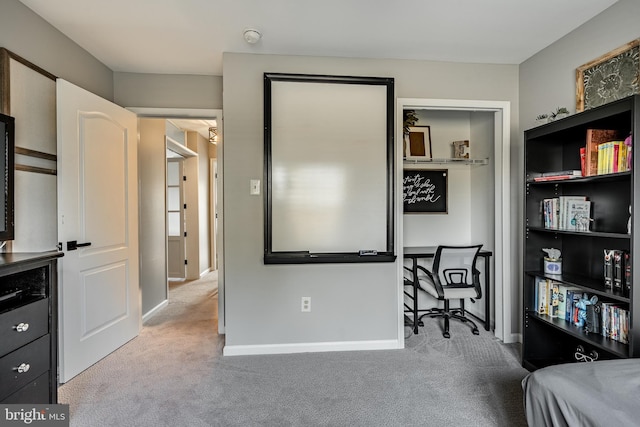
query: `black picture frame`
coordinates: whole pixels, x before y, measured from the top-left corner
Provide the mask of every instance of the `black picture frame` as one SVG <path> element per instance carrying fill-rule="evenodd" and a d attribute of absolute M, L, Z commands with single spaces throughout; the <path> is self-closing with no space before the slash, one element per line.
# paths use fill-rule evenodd
<path fill-rule="evenodd" d="M 344 263 L 393 262 L 396 258 L 394 246 L 395 235 L 394 200 L 394 105 L 395 95 L 393 78 L 297 74 L 275 73 L 264 73 L 264 180 L 265 184 L 264 217 L 264 264 Z M 374 250 L 362 247 L 357 250 L 315 251 L 274 249 L 274 233 L 273 224 L 280 219 L 274 217 L 274 174 L 273 165 L 274 127 L 273 122 L 277 113 L 272 107 L 272 87 L 276 82 L 289 84 L 322 83 L 334 85 L 343 85 L 345 94 L 351 93 L 349 87 L 354 85 L 375 86 L 384 88 L 385 97 L 384 106 L 384 163 L 381 167 L 386 167 L 385 176 L 385 197 L 384 230 L 369 230 L 368 233 L 383 232 L 384 247 Z M 310 131 L 313 135 L 327 137 L 329 128 L 319 125 Z M 336 99 L 331 105 L 340 105 L 340 99 Z M 343 121 L 348 124 L 349 117 L 345 116 Z M 363 152 L 363 160 L 368 157 Z M 334 155 L 341 155 L 338 150 Z"/>
<path fill-rule="evenodd" d="M 448 214 L 448 169 L 403 169 L 403 207 L 404 213 Z"/>

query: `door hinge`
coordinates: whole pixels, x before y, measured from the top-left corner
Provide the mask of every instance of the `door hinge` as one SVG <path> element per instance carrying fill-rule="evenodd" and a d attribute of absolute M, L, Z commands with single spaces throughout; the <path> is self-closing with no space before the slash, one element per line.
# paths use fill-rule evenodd
<path fill-rule="evenodd" d="M 183 176 L 183 181 L 187 181 L 187 177 L 185 176 Z"/>
<path fill-rule="evenodd" d="M 187 205 L 186 202 L 184 205 L 184 209 L 187 209 Z"/>
<path fill-rule="evenodd" d="M 188 262 L 185 258 L 184 263 L 186 265 L 188 265 Z"/>
<path fill-rule="evenodd" d="M 187 237 L 187 233 L 186 230 L 184 233 L 184 237 Z"/>

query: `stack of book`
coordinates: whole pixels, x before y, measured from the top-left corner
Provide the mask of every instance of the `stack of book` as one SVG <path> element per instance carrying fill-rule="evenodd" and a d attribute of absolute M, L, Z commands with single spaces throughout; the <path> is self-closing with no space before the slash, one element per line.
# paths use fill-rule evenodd
<path fill-rule="evenodd" d="M 627 344 L 628 343 L 629 319 L 629 311 L 613 303 L 600 303 L 601 325 L 600 329 L 601 335 L 607 338 Z"/>
<path fill-rule="evenodd" d="M 547 172 L 533 175 L 532 177 L 535 182 L 553 181 L 569 179 L 581 177 L 583 176 L 581 170 L 565 170 L 559 171 Z"/>
<path fill-rule="evenodd" d="M 610 141 L 598 145 L 597 171 L 597 175 L 624 172 L 629 170 L 628 157 L 628 147 L 621 139 L 616 141 Z"/>
<path fill-rule="evenodd" d="M 626 295 L 630 295 L 631 283 L 631 265 L 629 252 L 623 250 L 611 249 L 604 249 L 604 283 L 606 288 L 621 292 Z"/>
<path fill-rule="evenodd" d="M 584 176 L 590 176 L 623 172 L 627 171 L 631 169 L 631 162 L 632 140 L 631 136 L 625 137 L 619 131 L 610 129 L 588 129 L 586 137 L 586 146 L 581 152 L 581 161 Z"/>
<path fill-rule="evenodd" d="M 591 208 L 591 202 L 584 196 L 559 196 L 561 197 L 544 199 L 542 203 L 543 218 L 544 228 L 573 231 L 589 231 L 591 220 L 590 216 Z"/>
<path fill-rule="evenodd" d="M 537 313 L 565 321 L 575 326 L 584 327 L 586 323 L 585 318 L 580 315 L 579 301 L 583 299 L 589 299 L 589 295 L 579 288 L 568 286 L 550 279 L 538 278 L 537 282 L 535 300 Z M 595 320 L 598 324 L 595 329 L 604 337 L 627 344 L 628 342 L 629 318 L 629 310 L 621 307 L 616 303 L 606 302 L 597 302 L 595 306 L 600 313 Z"/>

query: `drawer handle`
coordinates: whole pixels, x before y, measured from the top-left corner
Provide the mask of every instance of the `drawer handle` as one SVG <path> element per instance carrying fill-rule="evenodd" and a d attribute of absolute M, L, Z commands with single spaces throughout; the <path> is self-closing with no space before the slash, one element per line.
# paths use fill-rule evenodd
<path fill-rule="evenodd" d="M 26 332 L 29 328 L 29 324 L 27 323 L 22 322 L 15 326 L 15 330 L 18 332 Z"/>
<path fill-rule="evenodd" d="M 30 365 L 26 363 L 22 363 L 21 365 L 16 368 L 13 368 L 19 373 L 25 373 L 29 371 L 30 367 Z"/>

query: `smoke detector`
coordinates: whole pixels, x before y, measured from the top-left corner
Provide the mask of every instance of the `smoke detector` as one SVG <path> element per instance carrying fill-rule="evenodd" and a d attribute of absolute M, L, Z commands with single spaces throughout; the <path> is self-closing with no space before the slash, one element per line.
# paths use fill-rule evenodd
<path fill-rule="evenodd" d="M 244 36 L 245 41 L 250 44 L 254 44 L 258 42 L 261 38 L 262 36 L 260 32 L 258 30 L 254 29 L 246 29 L 243 34 Z"/>

